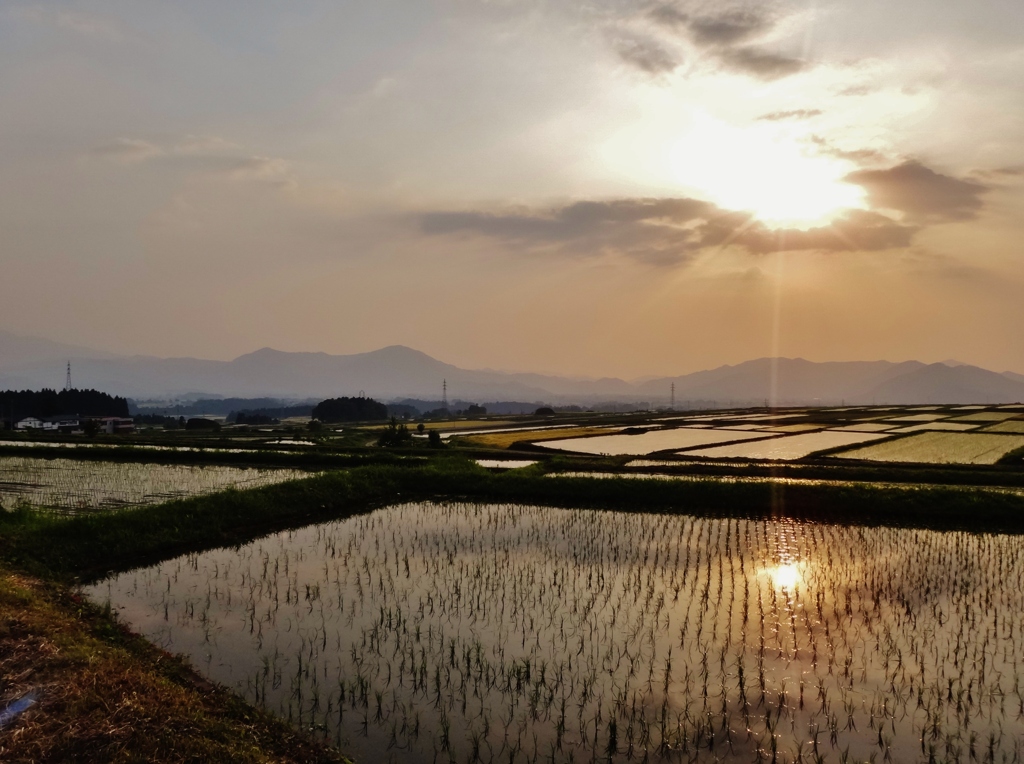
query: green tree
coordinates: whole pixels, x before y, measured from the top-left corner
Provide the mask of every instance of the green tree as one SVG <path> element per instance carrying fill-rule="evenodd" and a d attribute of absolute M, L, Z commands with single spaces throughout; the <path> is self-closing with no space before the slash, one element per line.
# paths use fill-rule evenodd
<path fill-rule="evenodd" d="M 395 417 L 392 417 L 388 425 L 382 432 L 378 439 L 378 446 L 385 447 L 397 447 L 406 445 L 412 440 L 412 435 L 404 422 L 399 423 Z"/>

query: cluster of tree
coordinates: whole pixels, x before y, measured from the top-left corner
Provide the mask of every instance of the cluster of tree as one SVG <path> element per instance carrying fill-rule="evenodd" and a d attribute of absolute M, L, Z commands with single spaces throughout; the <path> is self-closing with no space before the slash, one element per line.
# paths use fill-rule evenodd
<path fill-rule="evenodd" d="M 379 435 L 377 445 L 383 447 L 397 447 L 411 445 L 413 437 L 406 424 L 392 417 L 387 427 Z M 434 448 L 445 448 L 439 430 L 429 430 L 428 435 L 428 446 Z M 426 428 L 421 422 L 417 427 L 418 432 L 422 434 Z"/>
<path fill-rule="evenodd" d="M 28 417 L 42 418 L 68 414 L 74 414 L 90 417 L 129 417 L 129 407 L 126 399 L 91 389 L 81 390 L 76 389 L 56 391 L 51 389 L 44 389 L 40 391 L 23 390 L 19 391 L 0 391 L 0 416 L 15 421 Z"/>
<path fill-rule="evenodd" d="M 135 424 L 163 426 L 166 429 L 178 429 L 185 427 L 186 421 L 184 417 L 179 417 L 167 416 L 156 414 L 137 414 L 134 418 Z"/>
<path fill-rule="evenodd" d="M 378 439 L 378 446 L 385 447 L 396 447 L 410 444 L 412 440 L 412 434 L 409 430 L 404 422 L 399 422 L 396 418 L 392 417 L 388 425 L 381 433 Z"/>
<path fill-rule="evenodd" d="M 221 427 L 220 423 L 215 420 L 198 417 L 194 417 L 188 419 L 185 423 L 185 429 L 191 431 L 219 431 Z"/>
<path fill-rule="evenodd" d="M 404 419 L 416 418 L 420 416 L 420 410 L 416 406 L 402 403 L 392 403 L 387 405 L 387 409 L 389 416 Z"/>
<path fill-rule="evenodd" d="M 265 424 L 278 422 L 257 421 L 258 418 L 273 420 L 279 420 L 291 417 L 304 417 L 312 415 L 313 404 L 302 405 L 252 408 L 233 410 L 227 415 L 227 421 L 239 424 Z"/>
<path fill-rule="evenodd" d="M 325 400 L 316 405 L 312 411 L 312 418 L 326 423 L 380 420 L 388 419 L 388 409 L 386 405 L 370 398 L 359 396 L 361 397 L 342 397 Z"/>
<path fill-rule="evenodd" d="M 148 413 L 179 417 L 210 415 L 215 416 L 227 416 L 230 421 L 237 412 L 258 413 L 278 418 L 309 416 L 313 407 L 313 402 L 296 403 L 274 398 L 214 398 L 212 399 L 198 399 L 167 406 L 153 405 L 149 403 L 142 405 L 132 401 L 134 411 L 141 413 Z"/>
<path fill-rule="evenodd" d="M 228 420 L 233 422 L 240 425 L 275 425 L 280 423 L 279 419 L 264 413 L 260 413 L 256 412 L 250 413 L 244 411 L 240 412 L 232 412 Z"/>

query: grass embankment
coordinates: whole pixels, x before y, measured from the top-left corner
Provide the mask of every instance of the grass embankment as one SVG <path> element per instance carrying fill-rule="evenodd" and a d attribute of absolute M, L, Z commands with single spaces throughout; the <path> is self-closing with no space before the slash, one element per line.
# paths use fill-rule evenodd
<path fill-rule="evenodd" d="M 268 762 L 343 762 L 343 758 L 231 694 L 200 679 L 181 659 L 169 655 L 117 625 L 108 614 L 79 600 L 68 588 L 13 573 L 0 565 L 0 698 L 2 705 L 33 690 L 39 702 L 0 734 L 0 760 L 16 762 L 174 762 L 197 761 Z"/>

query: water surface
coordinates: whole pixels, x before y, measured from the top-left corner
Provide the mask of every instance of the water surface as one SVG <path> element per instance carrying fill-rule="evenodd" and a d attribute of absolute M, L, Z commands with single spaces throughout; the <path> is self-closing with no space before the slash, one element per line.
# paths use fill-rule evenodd
<path fill-rule="evenodd" d="M 166 649 L 187 654 L 200 671 L 304 729 L 312 729 L 363 762 L 704 761 L 1018 761 L 1024 732 L 1024 545 L 1019 537 L 509 506 L 405 504 L 362 516 L 271 536 L 247 545 L 179 558 L 119 576 L 88 589 L 91 599 L 111 602 L 126 621 Z"/>

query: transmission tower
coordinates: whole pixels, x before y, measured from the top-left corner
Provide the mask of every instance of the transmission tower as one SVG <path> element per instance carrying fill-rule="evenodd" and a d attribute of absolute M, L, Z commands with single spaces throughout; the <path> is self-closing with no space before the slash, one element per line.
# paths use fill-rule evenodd
<path fill-rule="evenodd" d="M 670 409 L 675 411 L 675 386 L 674 381 L 671 385 L 671 398 Z"/>
<path fill-rule="evenodd" d="M 65 391 L 69 391 L 72 389 L 71 370 L 71 366 L 69 360 L 66 367 L 66 374 Z"/>
<path fill-rule="evenodd" d="M 448 407 L 447 390 L 446 379 L 444 379 L 443 382 L 442 409 L 447 409 Z"/>

